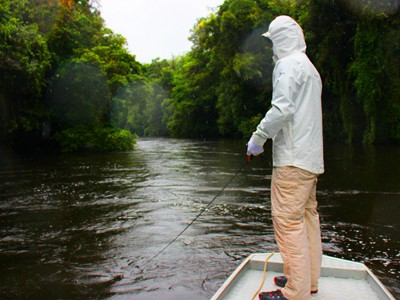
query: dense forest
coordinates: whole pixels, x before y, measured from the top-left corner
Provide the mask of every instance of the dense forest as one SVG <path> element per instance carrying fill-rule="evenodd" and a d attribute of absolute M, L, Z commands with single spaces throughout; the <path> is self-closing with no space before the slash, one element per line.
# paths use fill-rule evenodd
<path fill-rule="evenodd" d="M 140 64 L 128 50 L 126 38 L 107 29 L 101 16 L 101 0 L 0 0 L 0 142 L 13 145 L 17 149 L 47 148 L 71 151 L 83 149 L 106 150 L 123 150 L 133 148 L 136 136 L 163 136 L 193 138 L 242 137 L 247 139 L 269 107 L 271 98 L 271 76 L 273 67 L 271 43 L 261 36 L 276 15 L 287 14 L 296 19 L 304 29 L 307 45 L 307 53 L 320 72 L 324 84 L 323 101 L 325 140 L 371 143 L 398 143 L 400 139 L 400 13 L 398 0 L 226 0 L 213 14 L 196 22 L 189 38 L 193 44 L 192 50 L 182 56 L 164 60 L 155 57 L 151 64 Z"/>

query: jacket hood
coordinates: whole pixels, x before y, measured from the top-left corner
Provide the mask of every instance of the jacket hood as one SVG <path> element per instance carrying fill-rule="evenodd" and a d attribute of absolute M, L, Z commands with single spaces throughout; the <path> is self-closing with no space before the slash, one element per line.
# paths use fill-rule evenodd
<path fill-rule="evenodd" d="M 306 49 L 306 45 L 302 29 L 295 20 L 288 16 L 279 16 L 272 21 L 270 25 L 267 33 L 263 34 L 263 36 L 270 38 L 273 43 L 273 49 L 274 55 L 278 60 L 297 52 L 301 52 L 305 53 Z"/>

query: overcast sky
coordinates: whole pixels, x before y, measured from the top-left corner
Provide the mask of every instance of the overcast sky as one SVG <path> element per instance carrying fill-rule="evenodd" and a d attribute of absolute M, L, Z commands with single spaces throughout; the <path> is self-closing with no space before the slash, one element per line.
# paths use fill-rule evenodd
<path fill-rule="evenodd" d="M 136 59 L 142 63 L 149 63 L 153 59 L 158 57 L 162 59 L 169 59 L 173 56 L 177 56 L 182 55 L 189 51 L 192 45 L 188 39 L 191 30 L 199 18 L 206 17 L 218 8 L 225 1 L 221 0 L 100 0 L 101 6 L 101 14 L 106 23 L 106 27 L 110 28 L 114 32 L 123 35 L 128 41 L 128 47 L 132 55 L 136 55 Z"/>

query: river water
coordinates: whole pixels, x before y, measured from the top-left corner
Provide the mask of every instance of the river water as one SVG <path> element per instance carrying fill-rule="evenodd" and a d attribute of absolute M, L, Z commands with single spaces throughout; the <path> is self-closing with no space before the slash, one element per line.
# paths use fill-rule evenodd
<path fill-rule="evenodd" d="M 21 157 L 3 149 L 0 155 L 0 299 L 208 299 L 245 257 L 254 252 L 276 251 L 270 212 L 271 151 L 268 146 L 264 156 L 247 163 L 225 190 L 189 229 L 156 258 L 150 260 L 173 240 L 219 192 L 244 163 L 245 141 L 211 141 L 164 139 L 139 139 L 136 149 L 130 152 L 86 154 L 66 154 L 44 157 Z M 394 295 L 400 299 L 400 147 L 353 147 L 341 145 L 325 145 L 326 173 L 319 178 L 318 193 L 324 254 L 364 262 L 374 272 Z"/>

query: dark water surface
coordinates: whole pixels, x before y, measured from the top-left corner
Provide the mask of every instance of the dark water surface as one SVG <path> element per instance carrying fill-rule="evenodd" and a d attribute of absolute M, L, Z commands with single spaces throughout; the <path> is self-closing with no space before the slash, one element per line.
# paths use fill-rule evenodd
<path fill-rule="evenodd" d="M 161 139 L 140 139 L 136 150 L 129 152 L 93 154 L 65 154 L 47 157 L 18 157 L 3 149 L 0 154 L 0 299 L 208 299 L 245 257 L 254 252 L 278 250 L 274 242 L 269 199 L 271 166 L 270 151 L 262 158 L 255 159 L 246 166 L 217 200 L 191 227 L 164 252 L 151 262 L 146 263 L 173 239 L 214 197 L 243 164 L 245 148 L 243 141 L 204 141 Z M 326 145 L 326 174 L 320 177 L 318 189 L 324 254 L 363 262 L 374 271 L 396 298 L 400 297 L 400 147 L 351 147 L 340 145 Z"/>

